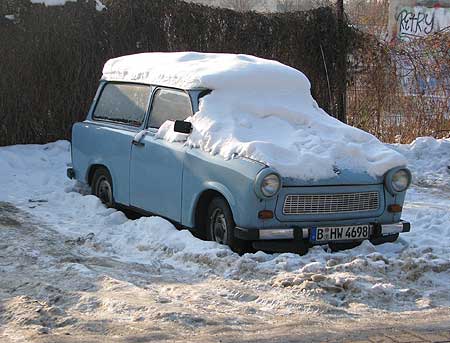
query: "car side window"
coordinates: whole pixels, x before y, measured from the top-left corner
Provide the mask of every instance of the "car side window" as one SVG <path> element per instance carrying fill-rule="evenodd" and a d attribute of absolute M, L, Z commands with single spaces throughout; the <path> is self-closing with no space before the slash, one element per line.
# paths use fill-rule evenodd
<path fill-rule="evenodd" d="M 103 89 L 94 112 L 93 118 L 99 120 L 104 120 L 122 123 L 139 127 L 142 123 L 145 117 L 151 93 L 151 89 L 150 86 L 138 84 L 116 83 L 107 83 Z"/>
<path fill-rule="evenodd" d="M 160 88 L 156 92 L 154 96 L 148 126 L 150 128 L 158 128 L 167 120 L 183 120 L 192 115 L 192 109 L 190 99 L 188 95 L 185 92 L 177 90 Z"/>

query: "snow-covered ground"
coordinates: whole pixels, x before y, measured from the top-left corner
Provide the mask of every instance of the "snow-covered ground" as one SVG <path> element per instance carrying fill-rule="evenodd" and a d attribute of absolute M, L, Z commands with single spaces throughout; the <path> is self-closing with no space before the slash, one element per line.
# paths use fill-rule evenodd
<path fill-rule="evenodd" d="M 244 331 L 255 325 L 264 326 L 308 320 L 320 323 L 329 318 L 365 323 L 389 316 L 419 316 L 450 309 L 450 141 L 421 138 L 411 144 L 391 146 L 407 158 L 414 177 L 412 188 L 408 191 L 403 218 L 412 222 L 412 230 L 396 242 L 376 247 L 367 242 L 352 250 L 332 254 L 317 246 L 303 257 L 293 254 L 266 254 L 261 252 L 239 256 L 226 247 L 197 239 L 187 231 L 179 231 L 166 221 L 158 217 L 129 219 L 120 211 L 105 208 L 98 199 L 65 176 L 66 165 L 70 160 L 70 144 L 64 141 L 42 145 L 13 146 L 0 148 L 0 338 L 21 340 L 39 333 L 63 334 L 78 332 L 99 333 L 110 336 L 121 335 L 118 328 L 126 325 L 128 330 L 151 332 L 159 339 L 174 337 L 187 333 L 208 331 L 211 335 L 226 330 Z"/>

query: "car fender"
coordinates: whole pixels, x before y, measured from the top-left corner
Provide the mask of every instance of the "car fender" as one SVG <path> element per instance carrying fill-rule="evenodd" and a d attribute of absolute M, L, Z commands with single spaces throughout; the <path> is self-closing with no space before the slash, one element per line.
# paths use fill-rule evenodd
<path fill-rule="evenodd" d="M 195 195 L 194 200 L 191 204 L 186 214 L 189 213 L 187 218 L 185 218 L 185 223 L 183 224 L 190 227 L 194 227 L 195 218 L 197 207 L 199 203 L 201 197 L 204 192 L 212 190 L 217 192 L 223 196 L 229 205 L 235 220 L 238 213 L 235 198 L 229 188 L 223 184 L 219 182 L 215 181 L 204 181 L 201 188 Z"/>
<path fill-rule="evenodd" d="M 214 181 L 207 181 L 203 183 L 203 190 L 199 195 L 205 191 L 208 190 L 214 190 L 220 193 L 227 201 L 234 214 L 234 210 L 236 207 L 236 203 L 235 198 L 230 190 L 226 186 L 221 183 Z"/>
<path fill-rule="evenodd" d="M 109 163 L 102 158 L 96 158 L 94 159 L 90 159 L 88 163 L 88 167 L 86 171 L 85 180 L 88 181 L 89 179 L 89 175 L 91 172 L 94 165 L 98 165 L 103 166 L 107 169 L 111 176 L 113 184 L 113 188 L 117 179 L 113 169 L 109 164 Z"/>

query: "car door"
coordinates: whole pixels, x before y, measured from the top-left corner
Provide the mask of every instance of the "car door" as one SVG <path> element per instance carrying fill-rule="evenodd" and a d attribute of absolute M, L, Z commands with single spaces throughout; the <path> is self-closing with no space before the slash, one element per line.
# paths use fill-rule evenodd
<path fill-rule="evenodd" d="M 74 164 L 77 168 L 84 167 L 82 175 L 86 175 L 89 168 L 93 165 L 102 165 L 108 169 L 113 181 L 115 202 L 125 205 L 129 205 L 129 174 L 130 148 L 133 137 L 143 128 L 150 101 L 152 90 L 150 86 L 136 83 L 112 82 L 103 82 L 97 98 L 88 120 L 75 127 L 73 138 L 73 148 Z"/>
<path fill-rule="evenodd" d="M 166 120 L 183 120 L 192 114 L 192 107 L 189 95 L 181 90 L 160 87 L 155 90 L 148 120 L 146 135 L 137 143 L 132 145 L 130 164 L 130 201 L 131 205 L 149 212 L 180 222 L 181 216 L 182 178 L 185 149 L 183 142 L 170 142 L 155 137 L 156 132 Z"/>

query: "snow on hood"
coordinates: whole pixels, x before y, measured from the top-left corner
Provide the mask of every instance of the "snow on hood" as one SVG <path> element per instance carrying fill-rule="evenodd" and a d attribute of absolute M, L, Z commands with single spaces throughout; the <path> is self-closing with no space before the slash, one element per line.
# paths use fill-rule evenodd
<path fill-rule="evenodd" d="M 301 72 L 278 62 L 247 55 L 183 52 L 179 53 L 148 53 L 126 56 L 110 60 L 106 64 L 103 71 L 103 80 L 136 81 L 185 89 L 204 88 L 214 90 L 201 99 L 198 113 L 187 119 L 193 123 L 193 133 L 185 138 L 189 146 L 222 156 L 226 159 L 243 156 L 260 161 L 274 168 L 283 176 L 304 179 L 318 180 L 333 177 L 335 168 L 364 172 L 375 177 L 380 176 L 393 167 L 406 165 L 406 159 L 400 154 L 387 147 L 372 135 L 340 122 L 321 109 L 311 95 L 309 79 Z M 163 125 L 157 137 L 170 140 L 179 140 L 181 136 L 169 134 L 173 125 Z"/>

